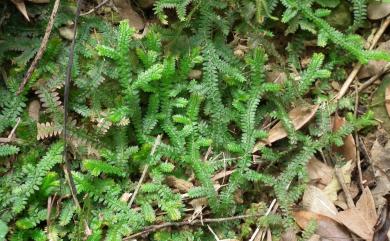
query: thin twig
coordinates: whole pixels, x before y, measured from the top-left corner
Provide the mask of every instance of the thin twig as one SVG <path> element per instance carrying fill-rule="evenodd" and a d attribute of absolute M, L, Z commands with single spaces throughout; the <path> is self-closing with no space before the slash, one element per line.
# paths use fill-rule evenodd
<path fill-rule="evenodd" d="M 355 130 L 355 140 L 356 158 L 357 163 L 359 178 L 359 185 L 361 190 L 363 191 L 364 187 L 363 184 L 363 180 L 361 166 L 361 161 L 359 147 L 359 139 L 358 132 L 359 131 Z M 357 119 L 358 116 L 359 98 L 359 96 L 358 87 L 356 83 L 355 88 L 355 105 L 354 114 Z"/>
<path fill-rule="evenodd" d="M 141 184 L 142 184 L 148 170 L 149 166 L 147 163 L 144 168 L 141 176 L 133 194 L 129 202 L 128 207 L 131 207 L 140 188 Z M 151 151 L 150 156 L 153 156 L 156 150 L 158 145 L 160 145 L 161 141 L 161 135 L 158 135 L 155 141 Z"/>
<path fill-rule="evenodd" d="M 339 167 L 335 167 L 335 173 L 338 180 L 344 192 L 348 207 L 350 208 L 354 208 L 355 206 L 355 204 L 354 203 L 348 187 L 347 186 L 345 182 L 343 174 L 340 168 Z"/>
<path fill-rule="evenodd" d="M 129 236 L 122 239 L 124 241 L 130 240 L 138 237 L 146 235 L 157 230 L 169 227 L 179 227 L 187 225 L 196 225 L 204 223 L 217 223 L 231 221 L 249 218 L 254 217 L 259 217 L 264 215 L 262 214 L 252 214 L 250 215 L 240 215 L 231 217 L 219 218 L 207 218 L 202 220 L 198 219 L 192 221 L 174 222 L 170 222 L 156 225 L 152 225 L 148 227 L 147 227 L 142 231 L 138 233 Z"/>
<path fill-rule="evenodd" d="M 354 69 L 353 69 L 341 88 L 339 92 L 336 97 L 336 100 L 338 100 L 342 98 L 345 94 L 349 88 L 349 87 L 360 70 L 362 66 L 362 64 L 358 63 L 360 64 L 355 65 Z M 375 49 L 374 48 L 388 26 L 389 26 L 390 22 L 390 17 L 389 15 L 381 25 L 377 32 L 375 34 L 370 45 L 369 50 Z"/>
<path fill-rule="evenodd" d="M 17 121 L 13 128 L 9 134 L 8 137 L 4 138 L 0 138 L 0 143 L 7 143 L 13 141 L 14 138 L 13 137 L 16 130 L 21 120 L 20 116 L 19 118 L 18 116 Z"/>
<path fill-rule="evenodd" d="M 82 0 L 77 0 L 77 7 L 75 16 L 74 21 L 73 33 L 74 33 L 70 48 L 69 61 L 67 66 L 65 82 L 64 93 L 64 122 L 63 133 L 64 145 L 63 156 L 64 164 L 63 168 L 67 181 L 69 185 L 73 200 L 77 208 L 81 208 L 80 204 L 77 198 L 77 192 L 72 175 L 70 166 L 69 161 L 67 157 L 67 150 L 68 144 L 67 146 L 68 137 L 67 128 L 68 112 L 68 108 L 70 85 L 71 76 L 73 64 L 73 58 L 77 32 L 77 24 L 80 13 Z"/>
<path fill-rule="evenodd" d="M 95 7 L 84 13 L 81 13 L 80 16 L 84 16 L 92 13 L 100 8 L 110 1 L 111 0 L 104 0 Z"/>
<path fill-rule="evenodd" d="M 18 95 L 22 92 L 24 87 L 27 83 L 35 69 L 39 61 L 42 57 L 45 50 L 53 27 L 55 18 L 59 7 L 60 1 L 61 0 L 56 0 L 54 4 L 48 24 L 46 28 L 44 36 L 41 42 L 41 44 L 36 55 L 27 72 L 22 82 L 19 87 L 18 92 L 17 90 L 16 95 Z"/>

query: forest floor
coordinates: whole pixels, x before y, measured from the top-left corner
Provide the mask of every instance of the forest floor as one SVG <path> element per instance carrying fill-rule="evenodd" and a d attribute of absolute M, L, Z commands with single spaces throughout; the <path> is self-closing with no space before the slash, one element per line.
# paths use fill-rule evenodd
<path fill-rule="evenodd" d="M 220 241 L 307 240 L 390 240 L 390 73 L 390 3 L 354 0 L 310 1 L 293 1 L 239 0 L 219 1 L 119 0 L 86 1 L 80 5 L 80 15 L 76 23 L 77 1 L 11 0 L 0 3 L 0 234 L 0 240 L 214 240 Z"/>

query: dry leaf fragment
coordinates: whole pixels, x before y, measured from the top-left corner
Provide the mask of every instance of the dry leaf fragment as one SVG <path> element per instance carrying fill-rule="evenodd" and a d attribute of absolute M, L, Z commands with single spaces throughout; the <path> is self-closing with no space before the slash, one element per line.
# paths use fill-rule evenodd
<path fill-rule="evenodd" d="M 38 100 L 35 100 L 31 101 L 28 107 L 28 114 L 30 118 L 37 122 L 39 121 L 40 106 L 40 102 Z"/>
<path fill-rule="evenodd" d="M 366 187 L 357 203 L 355 208 L 351 208 L 347 210 L 339 212 L 337 215 L 337 220 L 360 237 L 365 240 L 372 240 L 374 232 L 374 226 L 377 220 L 376 210 L 375 207 L 374 200 L 370 191 L 369 188 Z"/>
<path fill-rule="evenodd" d="M 384 147 L 376 140 L 373 145 L 371 150 L 371 154 L 372 164 L 375 170 L 374 174 L 376 178 L 376 187 L 372 191 L 373 196 L 377 205 L 378 206 L 382 206 L 386 204 L 386 200 L 382 197 L 390 192 L 390 181 L 388 177 L 390 170 L 390 141 L 388 141 Z"/>
<path fill-rule="evenodd" d="M 136 30 L 140 30 L 144 29 L 145 25 L 144 20 L 133 8 L 127 0 L 113 0 L 114 4 L 117 8 L 122 19 L 127 19 L 129 23 L 130 26 L 135 28 Z"/>
<path fill-rule="evenodd" d="M 318 188 L 322 189 L 331 182 L 331 181 L 333 177 L 333 169 L 324 163 L 318 160 L 318 159 L 314 157 L 309 160 L 309 161 L 307 165 L 307 169 L 310 181 L 310 183 L 315 184 Z"/>
<path fill-rule="evenodd" d="M 72 41 L 74 37 L 74 33 L 73 28 L 69 27 L 63 27 L 59 28 L 60 37 L 61 36 L 67 40 Z"/>
<path fill-rule="evenodd" d="M 390 226 L 390 193 L 385 196 L 387 203 L 383 208 L 376 224 L 374 228 L 375 230 L 374 234 L 373 241 L 388 241 L 390 238 L 389 232 Z"/>
<path fill-rule="evenodd" d="M 346 228 L 334 220 L 326 216 L 307 211 L 299 211 L 293 213 L 295 220 L 299 226 L 304 230 L 313 218 L 317 223 L 317 227 L 316 234 L 321 236 L 321 240 L 350 240 L 350 236 Z"/>
<path fill-rule="evenodd" d="M 323 189 L 323 193 L 325 193 L 328 197 L 330 201 L 335 202 L 337 199 L 337 194 L 340 189 L 341 191 L 341 187 L 336 176 L 337 175 L 333 175 L 333 178 L 331 182 Z M 352 164 L 352 161 L 349 161 L 341 167 L 341 171 L 343 175 L 344 181 L 348 187 L 351 182 L 351 173 L 354 167 Z"/>
<path fill-rule="evenodd" d="M 28 15 L 24 1 L 25 0 L 11 0 L 19 11 L 25 18 L 28 21 L 30 21 Z"/>
<path fill-rule="evenodd" d="M 301 128 L 308 122 L 312 119 L 319 107 L 319 105 L 313 105 L 309 106 L 299 106 L 291 110 L 288 114 L 289 117 L 295 129 L 298 130 Z M 284 138 L 288 135 L 281 122 L 280 121 L 273 127 L 272 127 L 268 134 L 268 139 L 257 142 L 252 152 L 256 152 L 262 146 L 268 144 L 270 144 L 276 141 Z"/>
<path fill-rule="evenodd" d="M 279 241 L 297 241 L 296 230 L 295 230 L 291 228 L 288 229 L 282 233 L 281 238 L 281 240 Z"/>
<path fill-rule="evenodd" d="M 180 179 L 174 176 L 167 176 L 165 180 L 166 180 L 168 186 L 178 189 L 179 191 L 183 193 L 187 193 L 189 189 L 190 189 L 194 186 L 193 185 L 192 183 L 182 179 Z"/>
<path fill-rule="evenodd" d="M 344 145 L 339 147 L 335 146 L 331 149 L 336 152 L 339 153 L 343 156 L 346 161 L 352 160 L 355 161 L 356 159 L 356 148 L 355 141 L 352 135 L 352 133 L 344 138 Z M 340 117 L 336 114 L 334 118 L 333 119 L 333 131 L 335 132 L 341 128 L 346 122 L 345 118 L 344 117 Z"/>
<path fill-rule="evenodd" d="M 390 86 L 388 86 L 385 91 L 385 103 L 387 112 L 390 118 Z"/>
<path fill-rule="evenodd" d="M 305 210 L 309 211 L 326 216 L 331 218 L 335 218 L 338 212 L 337 208 L 335 206 L 322 191 L 318 188 L 314 186 L 309 185 L 306 189 L 303 196 L 302 203 L 302 204 L 305 209 Z"/>
<path fill-rule="evenodd" d="M 237 170 L 235 169 L 231 170 L 223 170 L 214 175 L 211 179 L 214 181 L 216 181 L 222 178 L 226 177 L 230 175 Z"/>
<path fill-rule="evenodd" d="M 358 74 L 358 78 L 361 79 L 368 78 L 377 74 L 381 73 L 385 67 L 388 63 L 388 61 L 374 60 L 370 60 L 367 65 L 362 66 Z M 390 53 L 390 40 L 387 41 L 379 43 L 377 48 L 375 49 L 382 51 Z"/>
<path fill-rule="evenodd" d="M 369 19 L 374 20 L 380 19 L 385 17 L 390 14 L 390 3 L 378 2 L 371 2 L 368 6 L 367 11 L 367 15 Z"/>

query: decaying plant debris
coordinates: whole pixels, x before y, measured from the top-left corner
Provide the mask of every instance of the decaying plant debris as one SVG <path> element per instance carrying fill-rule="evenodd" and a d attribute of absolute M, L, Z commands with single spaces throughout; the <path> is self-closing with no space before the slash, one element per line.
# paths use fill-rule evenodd
<path fill-rule="evenodd" d="M 390 142 L 390 50 L 390 4 L 377 1 L 353 0 L 131 0 L 76 1 L 8 0 L 0 4 L 0 240 L 217 240 L 221 241 L 304 240 L 389 240 Z"/>

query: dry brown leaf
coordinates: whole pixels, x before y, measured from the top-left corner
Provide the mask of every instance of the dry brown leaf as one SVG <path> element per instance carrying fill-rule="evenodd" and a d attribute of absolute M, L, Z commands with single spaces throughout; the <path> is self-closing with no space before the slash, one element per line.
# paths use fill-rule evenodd
<path fill-rule="evenodd" d="M 190 189 L 194 186 L 193 185 L 192 183 L 182 179 L 180 179 L 174 176 L 167 176 L 165 180 L 166 180 L 168 186 L 178 189 L 179 191 L 183 193 L 187 193 L 189 189 Z"/>
<path fill-rule="evenodd" d="M 291 110 L 288 114 L 289 117 L 295 129 L 298 130 L 301 128 L 308 122 L 312 119 L 319 107 L 319 105 L 313 105 L 309 106 L 299 106 Z M 288 135 L 281 122 L 279 121 L 268 133 L 268 139 L 257 142 L 252 152 L 256 152 L 262 146 L 268 144 L 270 144 L 276 141 L 284 138 Z"/>
<path fill-rule="evenodd" d="M 376 204 L 380 207 L 387 203 L 383 196 L 390 192 L 390 181 L 388 177 L 390 173 L 390 141 L 387 141 L 387 144 L 383 146 L 376 140 L 373 145 L 371 151 L 371 158 L 373 163 L 374 170 L 374 174 L 376 178 L 376 187 L 372 191 L 373 196 Z"/>
<path fill-rule="evenodd" d="M 352 135 L 352 133 L 344 138 L 344 145 L 339 147 L 335 146 L 331 149 L 336 152 L 340 154 L 344 157 L 346 161 L 352 160 L 355 161 L 356 159 L 356 148 L 355 141 Z M 345 118 L 344 117 L 340 117 L 336 114 L 332 121 L 333 123 L 333 131 L 335 132 L 341 128 L 346 122 Z"/>
<path fill-rule="evenodd" d="M 291 228 L 288 229 L 282 233 L 281 238 L 281 240 L 279 241 L 297 241 L 296 230 L 295 230 Z"/>
<path fill-rule="evenodd" d="M 377 74 L 381 73 L 383 69 L 388 63 L 387 61 L 371 60 L 366 65 L 362 66 L 358 74 L 358 78 L 361 79 L 368 78 Z M 387 41 L 379 43 L 377 48 L 375 49 L 377 50 L 384 51 L 390 53 L 390 40 Z"/>
<path fill-rule="evenodd" d="M 230 175 L 237 170 L 234 169 L 232 170 L 223 170 L 214 175 L 212 178 L 213 181 L 216 181 L 220 179 Z"/>
<path fill-rule="evenodd" d="M 125 194 L 124 192 L 120 198 L 120 201 L 127 203 L 132 195 L 132 193 L 125 192 Z"/>
<path fill-rule="evenodd" d="M 334 219 L 337 215 L 338 211 L 335 206 L 322 191 L 318 188 L 314 186 L 308 185 L 303 195 L 302 204 L 305 209 L 305 210 L 309 211 L 329 217 Z"/>
<path fill-rule="evenodd" d="M 40 106 L 40 102 L 38 100 L 34 100 L 30 102 L 28 108 L 28 114 L 30 118 L 37 122 L 39 121 Z"/>
<path fill-rule="evenodd" d="M 337 194 L 340 189 L 341 191 L 341 187 L 336 176 L 337 175 L 333 175 L 333 178 L 331 182 L 323 189 L 323 193 L 325 193 L 328 197 L 330 201 L 334 202 L 336 201 L 338 197 Z M 345 182 L 348 187 L 351 182 L 351 173 L 353 169 L 352 161 L 348 161 L 341 169 L 344 179 Z"/>
<path fill-rule="evenodd" d="M 74 32 L 72 27 L 68 26 L 67 27 L 63 27 L 59 28 L 59 32 L 61 37 L 65 38 L 67 40 L 72 41 L 74 37 Z"/>
<path fill-rule="evenodd" d="M 390 14 L 390 3 L 372 2 L 368 5 L 367 11 L 367 15 L 369 19 L 374 20 L 380 19 L 385 17 Z"/>
<path fill-rule="evenodd" d="M 316 234 L 315 234 L 307 241 L 320 241 L 321 240 L 321 236 L 320 236 Z"/>
<path fill-rule="evenodd" d="M 272 70 L 266 73 L 266 80 L 269 82 L 281 84 L 284 83 L 287 78 L 287 76 L 285 72 L 280 71 L 272 69 Z"/>
<path fill-rule="evenodd" d="M 326 216 L 307 211 L 299 211 L 293 213 L 295 220 L 299 226 L 304 230 L 313 218 L 317 222 L 317 226 L 316 233 L 317 235 L 321 236 L 321 240 L 350 240 L 350 236 L 346 228 L 334 220 Z"/>
<path fill-rule="evenodd" d="M 363 192 L 355 207 L 344 211 L 339 212 L 337 215 L 337 220 L 360 237 L 365 240 L 372 240 L 374 232 L 374 226 L 377 220 L 376 210 L 375 207 L 374 200 L 370 191 L 369 188 L 366 187 Z"/>
<path fill-rule="evenodd" d="M 382 209 L 380 215 L 376 224 L 374 228 L 375 228 L 374 234 L 373 241 L 388 241 L 390 238 L 390 211 L 390 196 L 388 193 L 385 197 L 387 202 L 385 206 Z"/>
<path fill-rule="evenodd" d="M 25 0 L 11 0 L 19 11 L 25 18 L 28 21 L 30 21 L 28 15 L 24 1 Z"/>
<path fill-rule="evenodd" d="M 310 181 L 310 183 L 315 184 L 318 188 L 322 189 L 331 182 L 331 181 L 333 177 L 333 169 L 324 163 L 318 160 L 318 159 L 314 157 L 309 160 L 309 161 L 307 165 L 307 169 Z"/>
<path fill-rule="evenodd" d="M 135 28 L 136 30 L 140 30 L 144 29 L 145 25 L 144 19 L 136 12 L 127 0 L 113 0 L 114 4 L 117 8 L 122 19 L 127 19 L 129 23 L 130 26 Z"/>
<path fill-rule="evenodd" d="M 388 86 L 385 91 L 385 103 L 387 112 L 390 118 L 390 86 Z"/>

